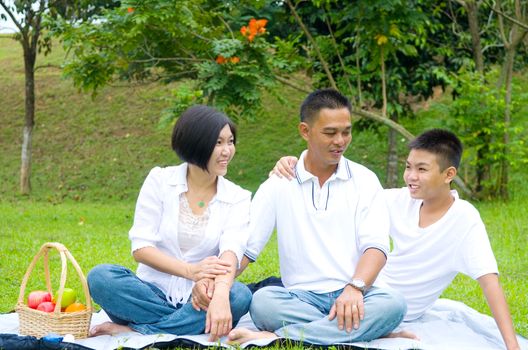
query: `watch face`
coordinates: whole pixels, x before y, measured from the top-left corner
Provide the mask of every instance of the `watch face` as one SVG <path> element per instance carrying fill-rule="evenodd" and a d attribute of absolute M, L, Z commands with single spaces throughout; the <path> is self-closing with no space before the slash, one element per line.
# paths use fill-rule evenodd
<path fill-rule="evenodd" d="M 358 279 L 354 279 L 352 282 L 352 285 L 357 288 L 361 290 L 363 290 L 365 287 L 365 282 L 362 280 Z"/>

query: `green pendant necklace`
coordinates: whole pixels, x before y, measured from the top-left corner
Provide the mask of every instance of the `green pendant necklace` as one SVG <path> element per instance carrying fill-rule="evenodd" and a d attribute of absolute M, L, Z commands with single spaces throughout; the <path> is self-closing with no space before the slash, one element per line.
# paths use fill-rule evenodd
<path fill-rule="evenodd" d="M 198 204 L 199 207 L 202 208 L 206 205 L 205 204 L 204 201 L 199 201 Z"/>

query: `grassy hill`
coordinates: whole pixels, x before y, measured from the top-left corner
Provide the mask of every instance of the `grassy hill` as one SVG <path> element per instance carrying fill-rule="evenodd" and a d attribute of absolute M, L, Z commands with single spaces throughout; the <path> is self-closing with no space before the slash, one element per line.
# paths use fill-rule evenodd
<path fill-rule="evenodd" d="M 60 241 L 68 247 L 85 272 L 98 263 L 111 262 L 133 267 L 127 236 L 131 223 L 136 196 L 147 173 L 153 166 L 174 164 L 178 161 L 170 148 L 170 128 L 161 129 L 157 126 L 160 114 L 170 103 L 165 99 L 177 85 L 127 85 L 108 87 L 99 92 L 95 97 L 76 91 L 70 81 L 62 79 L 59 67 L 65 54 L 56 47 L 49 57 L 39 56 L 37 62 L 36 87 L 37 101 L 33 144 L 32 195 L 22 198 L 18 193 L 21 140 L 24 110 L 24 81 L 21 48 L 18 43 L 5 36 L 0 36 L 0 250 L 0 274 L 4 277 L 0 285 L 3 291 L 0 297 L 0 313 L 11 310 L 17 298 L 22 275 L 41 244 L 48 241 Z M 298 154 L 305 147 L 297 133 L 298 107 L 305 95 L 286 87 L 282 94 L 289 103 L 281 105 L 271 97 L 267 98 L 264 112 L 252 122 L 240 121 L 236 156 L 226 177 L 254 192 L 281 155 Z M 528 244 L 524 209 L 527 201 L 523 195 L 509 203 L 477 203 L 488 229 L 517 328 L 520 333 L 528 335 L 527 309 L 528 299 L 526 248 Z M 368 166 L 384 180 L 385 145 L 384 136 L 386 129 L 354 131 L 353 140 L 346 156 Z M 458 277 L 455 284 L 447 290 L 444 296 L 463 301 L 482 312 L 489 313 L 477 283 L 464 277 Z M 275 245 L 273 241 L 260 260 L 268 264 L 253 264 L 241 280 L 250 281 L 278 273 Z M 515 192 L 525 194 L 525 176 L 520 172 L 514 175 Z M 426 122 L 408 122 L 410 130 L 417 132 L 426 127 Z M 43 280 L 40 271 L 28 288 L 37 288 Z M 405 159 L 405 143 L 402 138 L 400 159 Z"/>

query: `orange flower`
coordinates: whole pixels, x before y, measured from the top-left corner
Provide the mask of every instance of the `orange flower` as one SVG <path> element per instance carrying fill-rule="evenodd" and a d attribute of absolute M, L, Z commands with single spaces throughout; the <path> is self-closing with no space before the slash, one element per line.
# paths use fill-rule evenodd
<path fill-rule="evenodd" d="M 260 19 L 258 20 L 254 18 L 252 18 L 249 22 L 248 26 L 243 26 L 240 30 L 241 34 L 246 37 L 247 37 L 250 42 L 252 42 L 257 35 L 262 34 L 266 32 L 266 28 L 265 27 L 268 21 L 267 19 Z"/>
<path fill-rule="evenodd" d="M 128 13 L 130 13 L 134 12 L 134 8 L 130 7 L 128 7 L 127 10 Z"/>
<path fill-rule="evenodd" d="M 258 34 L 259 33 L 265 33 L 266 30 L 265 27 L 268 21 L 267 19 L 261 19 L 256 21 L 257 27 Z"/>
<path fill-rule="evenodd" d="M 231 63 L 235 64 L 240 62 L 240 58 L 235 56 L 233 57 L 231 57 L 230 60 Z"/>
<path fill-rule="evenodd" d="M 215 61 L 219 64 L 223 64 L 226 63 L 226 59 L 221 55 L 219 55 L 216 59 Z"/>

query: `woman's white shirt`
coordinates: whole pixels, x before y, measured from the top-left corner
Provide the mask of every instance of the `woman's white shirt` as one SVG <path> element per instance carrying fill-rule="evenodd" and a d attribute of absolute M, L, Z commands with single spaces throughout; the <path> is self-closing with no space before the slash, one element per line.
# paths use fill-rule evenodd
<path fill-rule="evenodd" d="M 245 250 L 248 236 L 249 216 L 251 196 L 250 192 L 222 177 L 218 178 L 216 195 L 209 204 L 210 215 L 204 237 L 200 244 L 183 254 L 178 243 L 178 228 L 180 205 L 180 195 L 188 190 L 186 178 L 187 172 L 187 162 L 183 164 L 164 168 L 156 167 L 152 169 L 145 180 L 138 197 L 133 225 L 129 233 L 133 251 L 146 247 L 156 247 L 166 254 L 189 263 L 196 263 L 209 256 L 219 256 L 226 251 L 234 251 L 240 263 Z M 194 281 L 162 272 L 140 263 L 137 270 L 138 277 L 157 286 L 166 294 L 168 301 L 175 305 L 179 303 L 186 303 L 191 293 Z"/>

